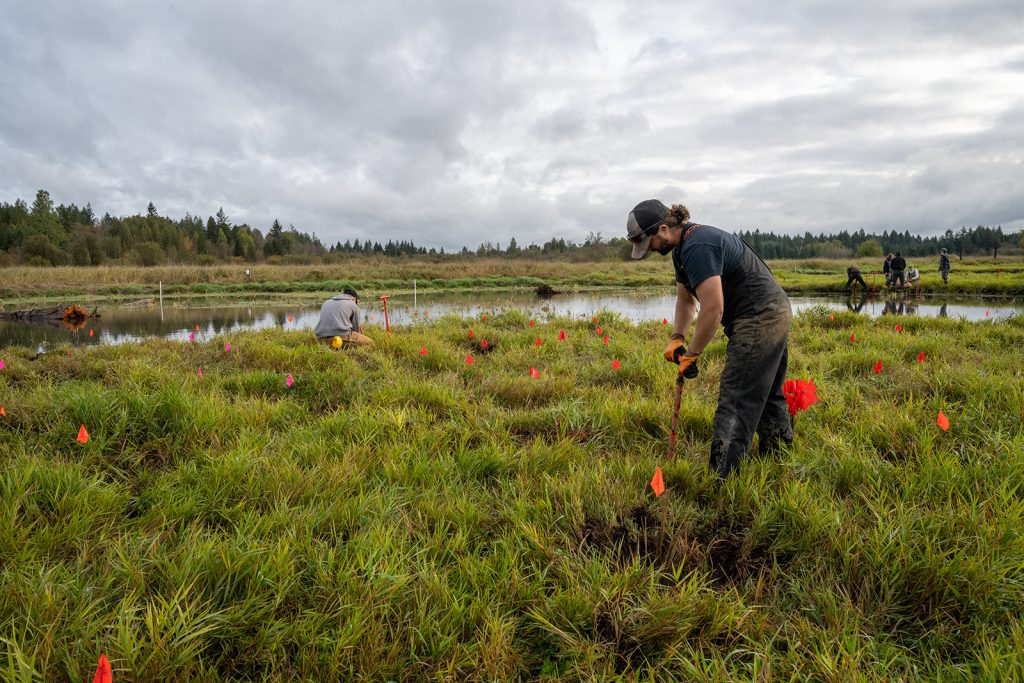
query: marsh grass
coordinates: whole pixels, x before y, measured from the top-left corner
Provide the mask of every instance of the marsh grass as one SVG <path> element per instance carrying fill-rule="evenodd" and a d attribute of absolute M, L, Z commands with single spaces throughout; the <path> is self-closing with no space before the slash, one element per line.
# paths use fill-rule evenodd
<path fill-rule="evenodd" d="M 860 316 L 814 308 L 795 318 L 789 376 L 815 379 L 822 401 L 798 417 L 795 445 L 776 459 L 751 458 L 722 486 L 709 476 L 706 463 L 725 341 L 718 339 L 703 357 L 700 377 L 685 386 L 676 461 L 664 462 L 674 376 L 660 356 L 665 326 L 602 315 L 607 347 L 590 321 L 556 320 L 533 327 L 517 312 L 470 321 L 451 318 L 375 336 L 375 349 L 332 352 L 301 332 L 259 331 L 192 344 L 161 341 L 56 351 L 33 360 L 28 349 L 5 349 L 0 385 L 0 571 L 0 679 L 16 681 L 84 680 L 105 651 L 119 680 L 735 680 L 1014 679 L 1024 674 L 1024 541 L 1020 535 L 1024 513 L 1024 321 L 983 322 Z M 662 465 L 668 494 L 655 500 L 648 485 L 655 465 Z M 947 433 L 934 424 L 940 408 L 953 424 Z M 73 440 L 83 422 L 92 436 L 85 446 Z"/>

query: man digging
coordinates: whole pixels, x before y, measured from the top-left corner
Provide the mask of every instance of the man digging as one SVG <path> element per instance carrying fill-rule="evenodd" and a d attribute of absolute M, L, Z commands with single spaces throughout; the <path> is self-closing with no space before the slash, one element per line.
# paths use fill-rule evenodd
<path fill-rule="evenodd" d="M 652 250 L 664 255 L 671 252 L 677 285 L 677 296 L 672 336 L 663 354 L 667 361 L 677 363 L 680 374 L 695 364 L 721 323 L 728 339 L 711 444 L 710 465 L 722 480 L 737 468 L 757 432 L 761 452 L 771 452 L 792 442 L 793 435 L 783 390 L 788 360 L 788 336 L 791 320 L 791 307 L 787 296 L 762 260 L 738 237 L 714 227 L 691 222 L 687 207 L 675 204 L 670 209 L 653 198 L 637 205 L 627 218 L 627 237 L 633 245 L 632 258 L 642 259 Z M 685 335 L 693 321 L 697 300 L 701 305 L 689 346 L 684 344 Z"/>

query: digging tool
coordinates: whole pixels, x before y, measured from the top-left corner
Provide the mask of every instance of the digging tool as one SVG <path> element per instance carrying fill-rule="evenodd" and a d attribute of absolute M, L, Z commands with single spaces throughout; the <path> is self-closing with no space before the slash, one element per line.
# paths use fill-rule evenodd
<path fill-rule="evenodd" d="M 677 372 L 675 395 L 674 399 L 668 452 L 667 459 L 671 461 L 674 457 L 678 416 L 684 379 L 692 379 L 696 377 L 699 372 L 695 363 L 685 369 L 682 373 Z"/>
<path fill-rule="evenodd" d="M 385 321 L 386 331 L 390 332 L 389 320 L 387 302 L 391 295 L 383 295 L 378 298 L 383 302 L 384 317 Z"/>

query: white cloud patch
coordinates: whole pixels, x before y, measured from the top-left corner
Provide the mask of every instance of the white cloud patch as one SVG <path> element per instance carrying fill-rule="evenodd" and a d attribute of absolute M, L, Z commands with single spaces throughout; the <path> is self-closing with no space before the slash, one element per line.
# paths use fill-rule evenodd
<path fill-rule="evenodd" d="M 0 28 L 0 87 L 7 95 L 0 110 L 0 200 L 30 199 L 43 187 L 56 198 L 116 214 L 140 213 L 151 200 L 165 215 L 212 214 L 222 205 L 233 220 L 266 229 L 276 217 L 331 242 L 349 239 L 411 239 L 420 244 L 452 248 L 486 242 L 541 242 L 555 236 L 581 241 L 589 231 L 619 235 L 632 204 L 651 196 L 688 205 L 696 219 L 726 228 L 785 231 L 893 228 L 931 234 L 962 225 L 1024 226 L 1024 138 L 1019 112 L 1024 110 L 1024 12 L 1015 0 L 825 3 L 815 1 L 706 3 L 560 1 L 413 3 L 386 0 L 374 3 L 177 2 L 153 8 L 102 0 L 87 4 L 42 1 L 7 4 Z"/>

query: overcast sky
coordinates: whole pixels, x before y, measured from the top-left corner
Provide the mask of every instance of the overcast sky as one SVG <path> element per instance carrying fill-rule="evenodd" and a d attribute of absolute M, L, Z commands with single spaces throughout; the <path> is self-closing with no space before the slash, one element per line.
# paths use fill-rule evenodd
<path fill-rule="evenodd" d="M 212 215 L 222 205 L 233 221 L 266 230 L 275 217 L 330 242 L 349 239 L 410 239 L 420 245 L 450 248 L 515 238 L 523 245 L 557 236 L 580 241 L 592 230 L 607 237 L 624 234 L 626 215 L 635 203 L 650 197 L 688 205 L 695 220 L 733 230 L 758 228 L 777 232 L 896 229 L 928 234 L 963 225 L 1024 226 L 1024 3 L 1019 0 L 939 0 L 619 2 L 545 0 L 367 1 L 124 1 L 0 0 L 0 201 L 32 200 L 37 189 L 48 189 L 57 203 L 91 204 L 98 214 L 141 214 L 151 200 L 163 216 Z"/>

